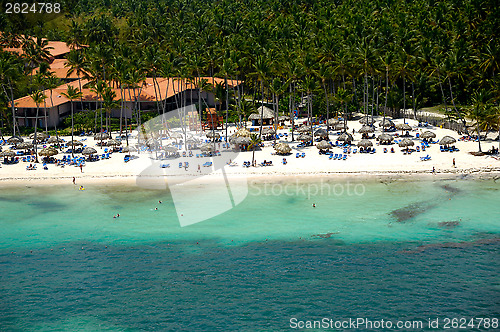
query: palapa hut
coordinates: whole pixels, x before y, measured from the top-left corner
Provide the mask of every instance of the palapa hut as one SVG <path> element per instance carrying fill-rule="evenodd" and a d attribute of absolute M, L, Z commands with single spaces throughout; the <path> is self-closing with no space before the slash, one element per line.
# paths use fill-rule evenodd
<path fill-rule="evenodd" d="M 251 136 L 251 132 L 248 129 L 244 128 L 240 128 L 235 134 L 236 137 L 249 137 Z"/>
<path fill-rule="evenodd" d="M 310 141 L 312 140 L 312 136 L 308 134 L 304 133 L 300 135 L 299 135 L 297 139 L 301 141 Z"/>
<path fill-rule="evenodd" d="M 414 142 L 408 138 L 404 138 L 401 142 L 398 143 L 399 147 L 400 147 L 406 148 L 407 152 L 410 146 L 414 146 Z"/>
<path fill-rule="evenodd" d="M 366 148 L 369 147 L 373 146 L 373 144 L 370 140 L 364 139 L 362 139 L 362 140 L 358 142 L 357 146 L 360 147 Z"/>
<path fill-rule="evenodd" d="M 395 126 L 394 125 L 393 121 L 389 119 L 388 120 L 387 118 L 379 122 L 379 126 L 382 127 L 386 128 L 391 127 Z"/>
<path fill-rule="evenodd" d="M 442 145 L 448 145 L 452 144 L 456 142 L 456 139 L 450 136 L 445 136 L 440 140 L 439 144 Z"/>
<path fill-rule="evenodd" d="M 332 147 L 331 144 L 326 141 L 322 140 L 324 141 L 320 141 L 317 145 L 316 143 L 316 146 L 318 149 L 323 151 L 328 150 Z"/>
<path fill-rule="evenodd" d="M 359 123 L 363 124 L 364 125 L 371 125 L 375 123 L 375 120 L 373 118 L 364 116 L 360 121 L 359 119 Z"/>
<path fill-rule="evenodd" d="M 324 129 L 319 129 L 314 132 L 314 136 L 324 140 L 329 140 L 329 136 L 327 131 Z"/>
<path fill-rule="evenodd" d="M 257 110 L 257 113 L 254 113 L 249 116 L 249 121 L 252 121 L 252 125 L 254 126 L 258 126 L 260 125 L 262 120 L 262 125 L 272 125 L 274 122 L 275 113 L 269 108 L 264 106 L 260 106 Z"/>
<path fill-rule="evenodd" d="M 18 136 L 13 136 L 8 139 L 7 138 L 7 143 L 12 144 L 17 144 L 22 142 L 25 140 L 22 137 Z"/>
<path fill-rule="evenodd" d="M 281 142 L 282 143 L 277 143 L 274 147 L 276 154 L 282 155 L 286 155 L 290 154 L 291 150 L 290 146 L 288 144 Z"/>
<path fill-rule="evenodd" d="M 135 147 L 129 146 L 127 146 L 123 148 L 121 152 L 124 153 L 138 152 L 137 151 L 137 149 Z"/>
<path fill-rule="evenodd" d="M 358 131 L 358 133 L 365 134 L 369 133 L 373 133 L 375 130 L 376 129 L 372 126 L 367 125 L 363 125 Z"/>
<path fill-rule="evenodd" d="M 425 140 L 429 139 L 436 138 L 436 134 L 433 132 L 429 131 L 425 131 L 422 135 L 419 136 L 423 139 L 427 139 Z"/>
<path fill-rule="evenodd" d="M 351 134 L 347 133 L 345 133 L 341 134 L 338 138 L 338 141 L 342 141 L 351 144 L 349 143 L 353 141 L 353 136 Z"/>
<path fill-rule="evenodd" d="M 392 143 L 394 139 L 393 136 L 386 134 L 382 134 L 378 136 L 377 139 L 380 143 L 381 144 L 390 144 Z"/>

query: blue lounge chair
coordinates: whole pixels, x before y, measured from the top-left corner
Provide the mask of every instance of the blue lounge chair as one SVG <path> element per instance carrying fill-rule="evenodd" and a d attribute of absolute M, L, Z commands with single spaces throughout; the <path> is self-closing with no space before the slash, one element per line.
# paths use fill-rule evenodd
<path fill-rule="evenodd" d="M 333 154 L 330 154 L 329 158 L 330 160 L 333 159 Z"/>
<path fill-rule="evenodd" d="M 304 158 L 306 154 L 303 152 L 301 155 L 302 158 Z"/>
<path fill-rule="evenodd" d="M 182 162 L 179 162 L 179 166 L 177 167 L 182 168 Z"/>
<path fill-rule="evenodd" d="M 299 158 L 300 157 L 300 153 L 296 153 L 296 158 Z"/>
<path fill-rule="evenodd" d="M 342 159 L 345 160 L 347 159 L 347 155 L 345 154 L 344 154 Z"/>

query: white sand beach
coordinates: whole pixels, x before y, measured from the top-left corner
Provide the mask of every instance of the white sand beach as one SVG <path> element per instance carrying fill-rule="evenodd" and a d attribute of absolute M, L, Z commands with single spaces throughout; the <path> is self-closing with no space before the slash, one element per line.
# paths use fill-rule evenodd
<path fill-rule="evenodd" d="M 256 167 L 243 167 L 243 162 L 252 160 L 252 151 L 238 151 L 224 148 L 222 143 L 214 143 L 221 152 L 221 157 L 195 157 L 200 151 L 193 150 L 193 156 L 162 160 L 155 160 L 156 153 L 140 152 L 131 153 L 134 158 L 124 163 L 125 153 L 111 153 L 110 158 L 94 162 L 86 162 L 81 172 L 80 167 L 67 165 L 63 167 L 48 163 L 46 171 L 39 162 L 35 171 L 25 169 L 30 163 L 21 161 L 16 164 L 2 164 L 0 168 L 0 182 L 2 186 L 11 183 L 19 184 L 54 183 L 71 183 L 73 176 L 79 180 L 85 179 L 86 183 L 102 183 L 120 180 L 133 183 L 138 176 L 164 176 L 172 178 L 206 175 L 210 176 L 214 171 L 214 165 L 220 164 L 227 176 L 244 177 L 256 180 L 282 176 L 321 176 L 321 177 L 422 174 L 436 175 L 441 174 L 491 174 L 495 176 L 500 174 L 500 159 L 494 156 L 473 156 L 470 152 L 478 151 L 478 143 L 473 141 L 459 141 L 459 135 L 453 131 L 434 127 L 420 128 L 415 120 L 406 120 L 413 127 L 409 134 L 417 147 L 422 140 L 415 138 L 416 134 L 429 130 L 436 133 L 436 141 L 447 135 L 458 140 L 453 145 L 460 151 L 452 152 L 441 152 L 439 144 L 432 144 L 424 151 L 405 154 L 397 144 L 379 145 L 376 140 L 372 139 L 376 153 L 360 153 L 356 146 L 362 137 L 357 131 L 363 126 L 357 121 L 348 121 L 349 133 L 355 132 L 350 153 L 345 153 L 343 148 L 335 147 L 329 150 L 335 154 L 347 155 L 346 160 L 331 160 L 328 155 L 319 154 L 316 146 L 296 147 L 301 142 L 291 142 L 290 129 L 282 129 L 277 133 L 288 133 L 288 137 L 282 137 L 280 141 L 289 144 L 292 150 L 289 156 L 276 155 L 272 145 L 273 141 L 265 141 L 262 149 L 255 151 Z M 85 145 L 96 148 L 98 154 L 104 153 L 104 148 L 95 145 L 99 142 L 92 137 L 79 137 L 74 140 L 82 140 Z M 482 141 L 483 152 L 493 147 L 498 148 L 498 141 Z M 134 147 L 137 143 L 137 133 L 133 132 L 128 144 Z M 259 166 L 264 160 L 272 162 L 272 166 Z M 337 135 L 330 131 L 330 141 L 335 142 Z M 381 131 L 377 120 L 375 136 L 379 135 Z M 305 157 L 295 158 L 298 152 L 305 153 Z M 430 155 L 430 160 L 422 161 L 421 157 Z M 214 162 L 209 168 L 202 165 L 208 162 Z M 403 123 L 403 119 L 396 119 L 395 124 Z M 232 127 L 229 132 L 233 134 L 236 128 Z M 55 158 L 62 158 L 63 154 L 57 154 Z M 233 166 L 226 165 L 231 159 Z M 63 137 L 68 142 L 72 137 Z M 388 149 L 387 153 L 382 152 L 384 147 Z M 285 157 L 288 164 L 282 164 Z M 185 162 L 189 162 L 189 167 L 185 167 Z M 396 152 L 390 152 L 391 146 Z M 5 144 L 3 150 L 9 149 Z M 169 167 L 161 168 L 162 164 Z M 455 158 L 455 167 L 452 165 Z"/>

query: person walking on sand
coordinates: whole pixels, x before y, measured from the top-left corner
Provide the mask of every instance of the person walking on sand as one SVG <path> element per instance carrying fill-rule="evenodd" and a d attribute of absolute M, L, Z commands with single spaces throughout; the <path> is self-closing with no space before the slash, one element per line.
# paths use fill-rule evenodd
<path fill-rule="evenodd" d="M 198 172 L 202 173 L 201 172 L 200 163 L 199 165 L 198 163 Z"/>
<path fill-rule="evenodd" d="M 454 157 L 453 160 L 453 167 L 456 168 L 456 162 Z"/>
<path fill-rule="evenodd" d="M 76 180 L 74 176 L 72 181 L 75 186 L 76 184 Z"/>
<path fill-rule="evenodd" d="M 80 168 L 82 174 L 83 172 L 83 165 L 80 165 Z"/>

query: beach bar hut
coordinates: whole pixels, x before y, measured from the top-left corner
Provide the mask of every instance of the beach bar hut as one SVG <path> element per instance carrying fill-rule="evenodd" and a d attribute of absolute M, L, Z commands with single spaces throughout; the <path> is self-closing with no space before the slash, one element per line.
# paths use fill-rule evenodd
<path fill-rule="evenodd" d="M 262 120 L 262 125 L 271 125 L 273 124 L 275 115 L 273 111 L 269 108 L 264 106 L 260 106 L 257 110 L 257 113 L 254 113 L 250 115 L 248 119 L 252 122 L 252 126 L 259 126 L 261 123 Z"/>

